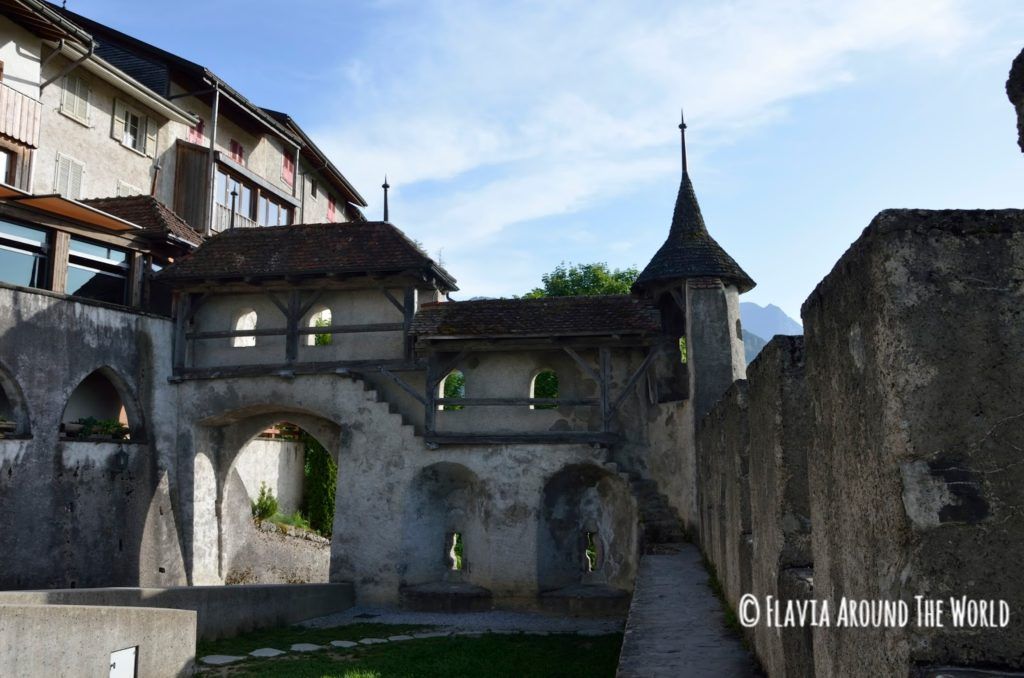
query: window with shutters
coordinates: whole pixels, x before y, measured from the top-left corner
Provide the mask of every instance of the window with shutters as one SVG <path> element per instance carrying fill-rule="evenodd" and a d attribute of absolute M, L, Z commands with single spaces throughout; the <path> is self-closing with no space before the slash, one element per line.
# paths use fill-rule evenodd
<path fill-rule="evenodd" d="M 64 114 L 84 124 L 89 125 L 89 104 L 90 92 L 86 81 L 81 77 L 75 74 L 65 75 L 60 111 Z"/>
<path fill-rule="evenodd" d="M 125 146 L 139 153 L 152 157 L 156 152 L 158 126 L 154 120 L 119 99 L 115 99 L 111 131 L 111 136 Z"/>
<path fill-rule="evenodd" d="M 286 185 L 293 186 L 295 177 L 295 165 L 294 158 L 285 153 L 283 157 L 282 174 L 282 179 Z"/>
<path fill-rule="evenodd" d="M 243 145 L 235 139 L 230 139 L 229 148 L 230 158 L 235 162 L 242 165 L 245 165 L 245 150 Z"/>
<path fill-rule="evenodd" d="M 200 118 L 195 126 L 189 128 L 188 137 L 188 141 L 194 144 L 203 145 L 205 141 L 205 128 L 203 119 Z"/>
<path fill-rule="evenodd" d="M 56 174 L 54 184 L 55 191 L 66 198 L 76 200 L 81 198 L 84 169 L 84 164 L 66 155 L 58 153 L 56 165 Z"/>
<path fill-rule="evenodd" d="M 121 180 L 117 180 L 116 195 L 118 197 L 126 197 L 140 195 L 142 194 L 142 189 Z"/>

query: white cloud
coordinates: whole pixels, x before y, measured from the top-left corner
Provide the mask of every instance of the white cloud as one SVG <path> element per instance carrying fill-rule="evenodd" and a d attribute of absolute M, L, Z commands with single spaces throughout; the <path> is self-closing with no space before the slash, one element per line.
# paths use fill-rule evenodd
<path fill-rule="evenodd" d="M 652 181 L 664 181 L 678 171 L 674 119 L 681 102 L 686 105 L 692 148 L 699 154 L 783 114 L 793 99 L 840 85 L 857 77 L 857 56 L 901 53 L 939 59 L 954 53 L 972 34 L 962 3 L 952 0 L 853 0 L 821 2 L 746 1 L 683 3 L 673 2 L 621 3 L 569 2 L 384 4 L 371 52 L 341 66 L 337 122 L 313 134 L 370 201 L 370 218 L 380 215 L 378 186 L 385 172 L 392 178 L 394 219 L 435 252 L 442 245 L 457 275 L 460 261 L 510 225 L 547 216 L 571 213 L 630 193 Z"/>

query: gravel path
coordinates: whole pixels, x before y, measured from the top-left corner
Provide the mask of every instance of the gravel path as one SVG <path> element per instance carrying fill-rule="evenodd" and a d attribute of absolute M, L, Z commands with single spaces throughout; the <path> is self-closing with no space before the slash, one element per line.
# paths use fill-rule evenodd
<path fill-rule="evenodd" d="M 346 611 L 305 621 L 300 625 L 315 628 L 327 628 L 360 623 L 403 624 L 416 624 L 427 625 L 450 631 L 489 632 L 513 633 L 518 632 L 535 634 L 552 633 L 580 633 L 586 635 L 602 635 L 622 632 L 624 624 L 623 619 L 595 619 L 555 616 L 531 612 L 495 611 L 469 613 L 445 613 L 419 612 L 389 609 L 354 607 Z"/>

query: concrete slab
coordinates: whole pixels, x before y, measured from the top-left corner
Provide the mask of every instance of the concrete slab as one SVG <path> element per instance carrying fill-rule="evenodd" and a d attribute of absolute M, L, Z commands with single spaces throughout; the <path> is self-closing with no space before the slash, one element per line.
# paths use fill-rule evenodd
<path fill-rule="evenodd" d="M 359 643 L 351 641 L 341 640 L 337 640 L 335 641 L 331 641 L 330 644 L 331 646 L 339 648 L 350 648 L 355 647 L 359 645 Z"/>
<path fill-rule="evenodd" d="M 437 631 L 439 632 L 430 632 L 416 633 L 412 636 L 417 639 L 422 639 L 443 637 L 447 637 L 451 635 L 451 632 Z"/>
<path fill-rule="evenodd" d="M 642 557 L 624 637 L 617 678 L 676 678 L 680 676 L 700 676 L 704 678 L 749 678 L 762 675 L 755 661 L 743 647 L 740 638 L 725 628 L 723 610 L 708 586 L 708 575 L 702 564 L 699 550 L 694 545 L 685 545 L 676 555 L 646 555 Z"/>
<path fill-rule="evenodd" d="M 324 649 L 324 646 L 314 644 L 306 643 L 298 643 L 292 645 L 290 649 L 297 652 L 311 652 L 320 650 Z"/>
<path fill-rule="evenodd" d="M 412 640 L 414 636 L 408 635 L 400 634 L 398 635 L 394 635 L 387 638 L 388 641 L 395 642 L 401 641 Z"/>
<path fill-rule="evenodd" d="M 273 648 L 259 648 L 249 653 L 249 655 L 253 657 L 266 658 L 273 657 L 285 654 L 284 651 Z"/>
<path fill-rule="evenodd" d="M 378 638 L 364 638 L 359 641 L 360 644 L 369 645 L 387 643 L 389 640 Z"/>
<path fill-rule="evenodd" d="M 216 666 L 229 664 L 243 660 L 246 657 L 225 655 L 209 655 L 201 658 L 202 663 Z"/>

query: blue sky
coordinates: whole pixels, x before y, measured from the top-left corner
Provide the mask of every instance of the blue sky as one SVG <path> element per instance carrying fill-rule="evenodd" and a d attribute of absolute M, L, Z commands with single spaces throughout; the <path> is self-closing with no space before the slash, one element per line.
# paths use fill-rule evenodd
<path fill-rule="evenodd" d="M 1024 45 L 1024 4 L 1010 0 L 846 0 L 835 2 L 567 2 L 477 3 L 388 0 L 365 2 L 227 0 L 138 3 L 116 0 L 68 0 L 69 8 L 208 66 L 257 103 L 293 114 L 371 203 L 366 216 L 379 219 L 382 175 L 387 171 L 392 185 L 391 220 L 441 258 L 463 288 L 454 298 L 523 294 L 560 261 L 643 267 L 666 236 L 679 179 L 678 111 L 686 107 L 690 169 L 708 226 L 714 235 L 759 284 L 744 300 L 777 304 L 797 320 L 802 301 L 879 210 L 891 207 L 990 208 L 1021 207 L 1024 161 L 1015 144 L 1015 118 L 1003 88 L 1011 61 Z"/>

